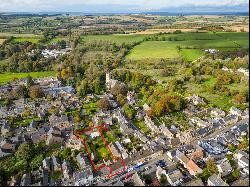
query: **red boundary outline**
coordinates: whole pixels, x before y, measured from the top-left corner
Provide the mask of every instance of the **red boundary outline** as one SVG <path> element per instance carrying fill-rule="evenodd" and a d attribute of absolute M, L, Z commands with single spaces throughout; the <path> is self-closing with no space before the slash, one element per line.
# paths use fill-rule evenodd
<path fill-rule="evenodd" d="M 105 124 L 97 126 L 94 127 L 79 131 L 80 130 L 76 130 L 74 133 L 76 137 L 82 141 L 91 163 L 94 169 L 94 171 L 97 171 L 105 167 L 109 169 L 110 173 L 105 177 L 109 179 L 116 175 L 118 175 L 126 171 L 126 164 L 123 158 L 121 157 L 115 157 L 112 152 L 110 147 L 104 136 L 102 132 L 102 130 L 106 129 Z M 113 169 L 108 165 L 103 164 L 97 168 L 91 157 L 90 152 L 87 146 L 87 140 L 86 140 L 79 136 L 82 134 L 89 131 L 93 131 L 93 129 L 98 129 L 98 131 L 107 148 L 112 156 L 113 161 L 119 161 L 121 162 L 123 166 L 123 170 L 121 170 L 115 173 L 111 173 L 113 172 Z"/>

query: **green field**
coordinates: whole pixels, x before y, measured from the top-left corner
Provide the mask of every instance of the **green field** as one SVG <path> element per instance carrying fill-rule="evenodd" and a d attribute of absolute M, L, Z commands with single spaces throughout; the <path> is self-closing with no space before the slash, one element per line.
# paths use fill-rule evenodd
<path fill-rule="evenodd" d="M 113 43 L 122 44 L 122 43 L 129 44 L 136 42 L 142 41 L 145 37 L 147 35 L 88 35 L 86 36 L 82 36 L 82 41 L 100 41 L 108 41 Z"/>
<path fill-rule="evenodd" d="M 29 37 L 31 38 L 16 38 L 12 41 L 15 42 L 26 42 L 39 43 L 37 42 L 41 39 L 39 38 L 33 38 Z"/>
<path fill-rule="evenodd" d="M 27 42 L 38 43 L 38 41 L 42 38 L 36 37 L 18 37 L 14 39 L 13 42 Z M 47 43 L 49 44 L 53 44 L 51 43 L 62 41 L 60 40 L 64 40 L 67 38 L 58 37 L 60 38 L 54 38 Z"/>
<path fill-rule="evenodd" d="M 177 44 L 172 42 L 164 41 L 146 41 L 148 42 L 144 42 L 141 44 L 132 49 L 126 58 L 130 60 L 139 60 L 147 58 L 175 58 L 179 56 L 179 55 L 176 48 Z"/>
<path fill-rule="evenodd" d="M 208 33 L 190 33 L 172 34 L 166 34 L 160 35 L 168 38 L 174 38 L 179 41 L 188 40 L 206 40 L 204 41 L 213 40 L 221 40 L 221 39 L 225 40 L 227 39 L 236 41 L 239 40 L 249 40 L 249 36 L 248 33 L 228 32 L 219 32 L 215 34 L 211 32 L 206 32 Z"/>
<path fill-rule="evenodd" d="M 214 48 L 220 50 L 233 50 L 241 47 L 245 48 L 249 48 L 249 38 L 248 33 L 220 33 L 216 34 L 210 33 L 184 33 L 182 34 L 165 34 L 158 36 L 161 37 L 168 38 L 172 38 L 171 41 L 148 41 L 144 42 L 137 46 L 133 48 L 127 56 L 126 59 L 131 60 L 139 60 L 149 58 L 155 59 L 164 58 L 168 59 L 175 58 L 181 56 L 187 61 L 193 61 L 200 57 L 204 55 L 204 49 Z M 176 46 L 180 46 L 181 48 L 180 54 L 178 54 Z"/>
<path fill-rule="evenodd" d="M 198 49 L 182 49 L 180 52 L 181 55 L 185 61 L 193 61 L 204 55 L 204 52 L 202 50 Z"/>
<path fill-rule="evenodd" d="M 4 38 L 14 36 L 12 37 L 25 38 L 33 38 L 37 37 L 37 38 L 41 37 L 41 35 L 29 34 L 25 34 L 11 33 L 0 33 L 0 38 Z"/>
<path fill-rule="evenodd" d="M 25 78 L 29 75 L 33 77 L 34 78 L 41 78 L 45 77 L 56 76 L 56 72 L 50 71 L 46 72 L 38 72 L 22 73 L 4 73 L 0 74 L 0 85 L 3 84 L 4 84 L 15 79 L 18 79 Z"/>

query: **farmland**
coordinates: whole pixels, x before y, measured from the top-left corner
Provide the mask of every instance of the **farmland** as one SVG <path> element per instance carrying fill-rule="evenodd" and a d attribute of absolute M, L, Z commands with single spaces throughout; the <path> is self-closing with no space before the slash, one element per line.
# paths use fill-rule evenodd
<path fill-rule="evenodd" d="M 29 37 L 31 38 L 26 38 L 22 37 L 24 38 L 16 38 L 12 41 L 15 42 L 25 42 L 38 43 L 39 39 L 40 38 L 35 38 Z"/>
<path fill-rule="evenodd" d="M 56 75 L 55 72 L 50 71 L 48 72 L 37 72 L 21 73 L 13 73 L 7 72 L 0 74 L 0 85 L 8 82 L 11 81 L 19 79 L 25 78 L 29 75 L 33 77 L 34 78 L 41 78 L 45 77 L 54 76 Z"/>
<path fill-rule="evenodd" d="M 142 35 L 134 34 L 125 34 L 103 35 L 89 35 L 81 37 L 82 41 L 86 42 L 101 41 L 107 41 L 118 44 L 131 44 L 137 42 L 143 41 L 141 44 L 134 47 L 126 57 L 126 59 L 131 60 L 137 60 L 149 58 L 169 58 L 167 59 L 175 58 L 181 56 L 188 61 L 192 61 L 198 58 L 204 54 L 203 51 L 209 48 L 214 48 L 220 50 L 229 50 L 236 49 L 240 47 L 248 48 L 249 46 L 248 42 L 249 38 L 248 33 L 239 33 L 233 32 L 231 33 L 219 32 L 215 34 L 210 32 L 205 33 L 201 32 L 199 33 L 192 33 L 170 34 L 140 34 Z M 157 37 L 161 39 L 159 41 L 144 41 L 148 37 Z M 177 50 L 177 46 L 180 46 L 181 50 L 179 54 Z"/>
<path fill-rule="evenodd" d="M 108 41 L 113 43 L 122 44 L 122 43 L 129 44 L 136 42 L 142 41 L 145 37 L 147 35 L 133 35 L 119 34 L 121 35 L 115 34 L 117 35 L 92 35 L 82 36 L 82 41 L 90 42 L 93 41 Z"/>
<path fill-rule="evenodd" d="M 9 32 L 3 33 L 0 32 L 0 38 L 5 38 L 13 36 L 13 37 L 24 38 L 37 38 L 38 37 L 39 39 L 40 35 L 30 34 L 26 34 L 12 33 Z"/>
<path fill-rule="evenodd" d="M 126 58 L 130 60 L 138 60 L 148 58 L 175 58 L 179 56 L 179 55 L 183 57 L 186 61 L 191 61 L 195 60 L 204 54 L 203 51 L 209 48 L 214 48 L 220 50 L 232 50 L 236 49 L 240 47 L 247 48 L 249 47 L 248 40 L 249 42 L 249 37 L 247 33 L 220 33 L 216 34 L 210 33 L 185 33 L 181 34 L 165 34 L 158 36 L 169 40 L 169 38 L 174 39 L 174 41 L 156 41 L 144 42 L 132 49 Z M 181 49 L 179 54 L 177 50 L 178 45 Z"/>
<path fill-rule="evenodd" d="M 182 49 L 180 53 L 181 53 L 181 55 L 185 61 L 193 61 L 204 55 L 204 52 L 202 50 L 198 49 Z"/>
<path fill-rule="evenodd" d="M 176 48 L 177 44 L 172 42 L 164 41 L 146 41 L 148 42 L 143 42 L 143 43 L 137 46 L 133 49 L 130 52 L 127 57 L 127 59 L 133 60 L 137 60 L 147 58 L 173 58 L 178 57 L 178 54 Z"/>

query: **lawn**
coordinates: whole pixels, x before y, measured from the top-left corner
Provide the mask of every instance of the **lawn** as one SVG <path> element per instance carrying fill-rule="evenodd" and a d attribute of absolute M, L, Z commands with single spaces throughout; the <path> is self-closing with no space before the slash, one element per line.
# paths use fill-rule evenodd
<path fill-rule="evenodd" d="M 102 147 L 98 149 L 98 152 L 103 159 L 106 158 L 108 158 L 110 156 L 110 152 L 108 151 L 106 147 Z"/>
<path fill-rule="evenodd" d="M 21 73 L 12 73 L 8 72 L 0 74 L 0 85 L 3 84 L 8 83 L 6 82 L 12 81 L 16 79 L 26 78 L 29 75 L 33 77 L 34 78 L 41 78 L 45 77 L 56 76 L 56 72 L 50 71 L 46 72 L 37 72 Z"/>
<path fill-rule="evenodd" d="M 178 44 L 174 42 L 164 41 L 146 41 L 148 42 L 144 42 L 141 44 L 132 49 L 128 55 L 127 55 L 126 59 L 131 60 L 139 60 L 148 58 L 153 59 L 158 59 L 165 58 L 169 59 L 178 57 L 179 55 L 176 47 Z"/>

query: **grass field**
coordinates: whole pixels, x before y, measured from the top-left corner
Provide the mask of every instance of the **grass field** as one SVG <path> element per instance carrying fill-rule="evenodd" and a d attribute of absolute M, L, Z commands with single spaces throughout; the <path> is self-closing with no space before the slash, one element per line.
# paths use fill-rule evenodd
<path fill-rule="evenodd" d="M 48 72 L 38 72 L 22 73 L 8 73 L 10 72 L 6 73 L 0 74 L 0 85 L 3 84 L 4 84 L 15 79 L 18 79 L 25 78 L 29 75 L 33 77 L 34 78 L 41 78 L 45 77 L 56 76 L 56 72 L 50 71 Z"/>
<path fill-rule="evenodd" d="M 38 43 L 38 41 L 42 38 L 36 37 L 19 37 L 17 38 L 16 38 L 12 41 L 15 42 L 27 42 Z M 59 37 L 61 38 L 54 38 L 48 42 L 48 44 L 52 44 L 52 43 L 61 41 L 62 40 L 66 40 L 66 38 Z"/>
<path fill-rule="evenodd" d="M 146 35 L 120 35 L 116 34 L 118 35 L 92 35 L 82 36 L 82 41 L 107 41 L 119 44 L 126 43 L 126 44 L 130 44 L 134 42 L 138 42 L 143 40 L 144 39 Z"/>
<path fill-rule="evenodd" d="M 180 52 L 181 55 L 185 61 L 189 61 L 191 62 L 197 59 L 202 56 L 203 56 L 204 52 L 202 50 L 198 49 L 182 49 Z"/>
<path fill-rule="evenodd" d="M 132 60 L 139 60 L 147 58 L 176 58 L 181 55 L 186 61 L 191 61 L 195 60 L 203 55 L 205 49 L 214 48 L 220 50 L 233 50 L 241 47 L 245 48 L 249 48 L 249 38 L 248 33 L 219 33 L 215 34 L 211 33 L 184 33 L 180 34 L 164 34 L 160 36 L 173 39 L 177 41 L 150 41 L 144 42 L 134 48 L 130 52 L 125 59 Z M 180 46 L 182 49 L 179 55 L 176 46 Z"/>
<path fill-rule="evenodd" d="M 1 33 L 0 31 L 0 38 L 11 37 L 11 36 L 15 37 L 24 38 L 32 38 L 39 37 L 37 38 L 41 37 L 41 35 L 29 34 L 25 34 L 11 33 Z"/>
<path fill-rule="evenodd" d="M 29 37 L 31 38 L 16 38 L 12 41 L 15 42 L 26 42 L 39 43 L 37 42 L 41 39 L 39 38 L 33 38 Z"/>
<path fill-rule="evenodd" d="M 177 44 L 172 42 L 164 41 L 146 41 L 148 42 L 144 42 L 141 44 L 132 49 L 126 58 L 130 60 L 139 60 L 147 58 L 175 58 L 179 56 L 179 55 L 176 48 Z"/>

